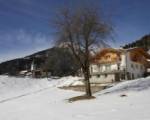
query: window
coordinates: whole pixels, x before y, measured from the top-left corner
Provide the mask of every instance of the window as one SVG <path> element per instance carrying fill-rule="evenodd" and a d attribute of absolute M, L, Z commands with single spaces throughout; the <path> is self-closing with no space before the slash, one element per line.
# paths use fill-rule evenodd
<path fill-rule="evenodd" d="M 141 69 L 142 71 L 143 67 L 141 64 Z"/>
<path fill-rule="evenodd" d="M 100 72 L 102 72 L 102 66 L 99 67 Z"/>
<path fill-rule="evenodd" d="M 97 75 L 97 78 L 100 78 L 100 75 Z"/>
<path fill-rule="evenodd" d="M 131 73 L 127 72 L 127 79 L 131 79 Z"/>
<path fill-rule="evenodd" d="M 138 78 L 140 78 L 141 77 L 138 73 Z"/>
<path fill-rule="evenodd" d="M 135 69 L 134 68 L 134 65 L 132 64 L 131 63 L 131 68 Z"/>
<path fill-rule="evenodd" d="M 91 73 L 93 73 L 93 67 L 91 67 Z"/>
<path fill-rule="evenodd" d="M 138 69 L 138 64 L 136 64 L 136 69 Z"/>
<path fill-rule="evenodd" d="M 105 58 L 108 59 L 110 58 L 110 55 L 106 55 Z"/>
<path fill-rule="evenodd" d="M 117 70 L 120 70 L 120 64 L 117 64 Z"/>
<path fill-rule="evenodd" d="M 132 79 L 134 79 L 134 74 L 132 72 Z"/>
<path fill-rule="evenodd" d="M 106 65 L 105 68 L 106 66 L 106 71 L 112 70 L 111 69 L 110 65 Z"/>
<path fill-rule="evenodd" d="M 92 72 L 94 73 L 99 71 L 98 66 L 96 65 L 92 65 Z"/>
<path fill-rule="evenodd" d="M 142 64 L 141 66 L 141 70 L 144 70 L 145 68 Z"/>
<path fill-rule="evenodd" d="M 105 74 L 105 79 L 107 76 L 107 74 Z"/>
<path fill-rule="evenodd" d="M 121 79 L 124 80 L 125 78 L 125 74 L 121 74 Z"/>
<path fill-rule="evenodd" d="M 93 76 L 89 75 L 89 79 L 90 78 Z"/>

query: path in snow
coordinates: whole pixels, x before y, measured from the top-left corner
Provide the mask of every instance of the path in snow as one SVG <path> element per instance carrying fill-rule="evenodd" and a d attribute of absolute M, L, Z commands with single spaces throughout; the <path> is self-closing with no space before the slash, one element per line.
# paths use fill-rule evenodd
<path fill-rule="evenodd" d="M 23 97 L 34 94 L 38 93 L 51 88 L 52 87 L 48 87 L 46 88 L 40 89 L 36 91 L 27 93 L 20 95 L 12 97 L 5 99 L 1 100 L 0 103 L 8 102 L 9 101 L 17 99 Z"/>

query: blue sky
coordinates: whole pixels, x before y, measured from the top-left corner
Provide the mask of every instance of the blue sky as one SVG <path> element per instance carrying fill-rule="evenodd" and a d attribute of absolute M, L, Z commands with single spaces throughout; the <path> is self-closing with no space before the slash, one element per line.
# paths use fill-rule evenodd
<path fill-rule="evenodd" d="M 115 48 L 125 44 L 141 38 L 144 35 L 150 33 L 150 27 L 149 23 L 150 19 L 150 0 L 0 0 L 0 62 L 3 61 L 18 57 L 21 57 L 37 51 L 51 47 L 53 45 L 52 40 L 54 40 L 53 34 L 53 29 L 50 25 L 50 21 L 54 16 L 57 11 L 62 7 L 72 7 L 70 8 L 81 6 L 85 4 L 89 4 L 95 7 L 101 7 L 106 17 L 112 21 L 115 31 L 114 38 L 116 42 L 112 44 Z"/>

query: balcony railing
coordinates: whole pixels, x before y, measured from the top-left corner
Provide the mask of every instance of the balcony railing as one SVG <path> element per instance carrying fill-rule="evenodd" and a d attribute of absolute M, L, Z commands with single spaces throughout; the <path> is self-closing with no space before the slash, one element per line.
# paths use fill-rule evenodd
<path fill-rule="evenodd" d="M 106 71 L 93 72 L 91 72 L 91 75 L 98 75 L 107 74 L 120 73 L 125 71 L 123 70 L 106 70 L 108 71 L 104 70 Z"/>

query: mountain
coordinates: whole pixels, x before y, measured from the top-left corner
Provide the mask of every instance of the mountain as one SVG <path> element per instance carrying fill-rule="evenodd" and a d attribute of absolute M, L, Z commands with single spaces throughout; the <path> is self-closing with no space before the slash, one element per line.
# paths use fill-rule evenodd
<path fill-rule="evenodd" d="M 34 64 L 35 62 L 37 68 L 40 68 L 48 71 L 51 72 L 52 75 L 57 76 L 61 76 L 72 75 L 76 74 L 80 67 L 79 66 L 74 58 L 72 54 L 68 48 L 63 46 L 64 47 L 57 46 L 59 47 L 55 47 L 41 51 L 40 51 L 28 56 L 26 56 L 23 58 L 16 59 L 0 63 L 0 74 L 2 74 L 17 75 L 20 71 L 25 70 L 26 70 L 30 71 L 31 65 L 31 64 L 34 60 Z M 146 35 L 140 39 L 128 44 L 123 46 L 124 49 L 135 47 L 141 47 L 148 51 L 150 48 L 150 34 L 149 34 L 147 35 Z"/>
<path fill-rule="evenodd" d="M 144 48 L 147 52 L 150 48 L 150 34 L 143 36 L 142 38 L 131 43 L 124 45 L 123 48 L 127 49 L 128 48 L 139 47 Z"/>
<path fill-rule="evenodd" d="M 4 62 L 0 64 L 0 74 L 17 75 L 20 71 L 25 70 L 31 71 L 30 70 L 33 60 L 36 65 L 36 67 L 41 69 L 45 69 L 50 72 L 51 72 L 52 75 L 57 76 L 74 75 L 77 71 L 79 68 L 79 67 L 76 62 L 72 54 L 68 48 L 52 47 L 54 48 L 52 48 L 37 52 L 31 55 L 27 56 L 26 56 L 23 58 L 16 59 Z"/>

